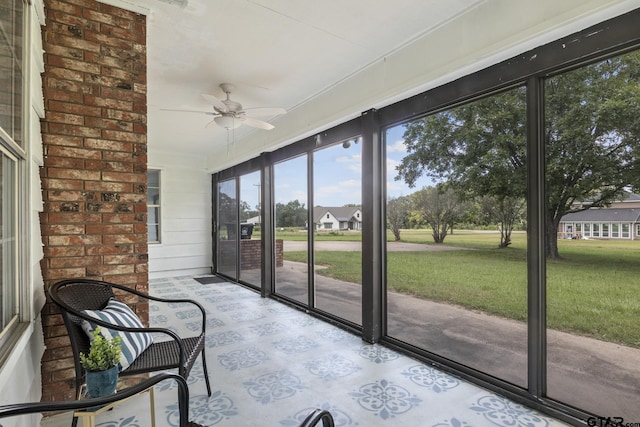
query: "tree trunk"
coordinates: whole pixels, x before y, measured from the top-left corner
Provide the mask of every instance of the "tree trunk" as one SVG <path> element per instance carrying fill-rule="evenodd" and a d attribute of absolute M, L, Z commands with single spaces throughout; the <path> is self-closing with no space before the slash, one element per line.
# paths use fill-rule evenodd
<path fill-rule="evenodd" d="M 499 248 L 505 248 L 509 246 L 512 242 L 511 241 L 511 233 L 513 229 L 513 223 L 501 222 L 499 226 L 500 230 L 501 238 Z"/>
<path fill-rule="evenodd" d="M 547 217 L 545 235 L 545 250 L 547 259 L 559 259 L 561 258 L 558 251 L 558 244 L 557 240 L 558 232 L 557 233 L 560 218 L 555 219 L 552 214 L 548 214 Z"/>
<path fill-rule="evenodd" d="M 401 237 L 400 234 L 400 230 L 398 227 L 394 226 L 392 226 L 392 232 L 394 236 L 394 240 L 396 241 L 400 241 Z"/>

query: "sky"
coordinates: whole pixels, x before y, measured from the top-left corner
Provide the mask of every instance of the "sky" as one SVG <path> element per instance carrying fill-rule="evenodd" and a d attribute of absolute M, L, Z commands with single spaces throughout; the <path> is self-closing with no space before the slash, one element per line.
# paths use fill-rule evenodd
<path fill-rule="evenodd" d="M 347 149 L 339 144 L 314 152 L 314 205 L 327 206 L 343 206 L 349 204 L 361 204 L 361 153 L 362 147 L 361 142 L 356 144 L 352 142 Z M 275 166 L 275 193 L 276 203 L 286 203 L 296 199 L 308 206 L 306 202 L 307 187 L 306 172 L 307 156 L 302 156 L 290 159 Z M 423 178 L 417 182 L 415 188 L 411 189 L 402 181 L 395 181 L 396 167 L 407 153 L 402 137 L 404 130 L 403 126 L 398 126 L 388 130 L 386 135 L 387 145 L 387 197 L 396 197 L 410 194 L 428 184 L 430 180 Z"/>
<path fill-rule="evenodd" d="M 314 206 L 343 206 L 349 204 L 361 204 L 361 158 L 362 142 L 351 142 L 348 148 L 338 144 L 314 152 Z M 276 203 L 287 203 L 297 199 L 308 208 L 306 171 L 307 167 L 307 156 L 301 156 L 276 164 L 274 168 Z M 402 181 L 395 181 L 396 168 L 406 154 L 406 148 L 402 138 L 404 126 L 398 126 L 388 130 L 386 136 L 387 193 L 387 197 L 397 197 L 410 194 L 431 182 L 425 178 L 420 178 L 412 190 Z M 256 207 L 260 196 L 259 174 L 257 173 L 245 175 L 241 178 L 241 200 L 248 202 L 252 208 Z"/>

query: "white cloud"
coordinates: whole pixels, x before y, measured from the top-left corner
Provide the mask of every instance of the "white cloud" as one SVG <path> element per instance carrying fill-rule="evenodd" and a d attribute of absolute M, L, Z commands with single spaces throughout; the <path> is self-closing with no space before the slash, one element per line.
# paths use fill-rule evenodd
<path fill-rule="evenodd" d="M 402 153 L 406 153 L 406 146 L 403 139 L 400 139 L 391 144 L 387 144 L 386 151 L 387 149 L 387 153 L 397 152 Z"/>
<path fill-rule="evenodd" d="M 351 179 L 349 180 L 347 180 L 340 182 L 340 185 L 344 187 L 359 187 L 361 186 L 361 182 L 357 180 Z"/>
<path fill-rule="evenodd" d="M 331 185 L 326 185 L 317 187 L 314 194 L 314 204 L 324 206 L 342 206 L 351 203 L 361 203 L 361 188 L 360 181 L 356 180 L 347 180 Z"/>

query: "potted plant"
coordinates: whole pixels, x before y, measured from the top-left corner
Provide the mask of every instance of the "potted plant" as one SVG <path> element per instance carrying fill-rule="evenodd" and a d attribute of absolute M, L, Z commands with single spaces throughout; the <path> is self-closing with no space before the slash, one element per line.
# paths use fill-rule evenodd
<path fill-rule="evenodd" d="M 115 393 L 119 370 L 118 365 L 120 360 L 121 348 L 121 338 L 117 336 L 111 339 L 106 339 L 100 332 L 102 328 L 98 327 L 92 331 L 93 338 L 91 342 L 88 354 L 80 353 L 80 360 L 82 365 L 86 372 L 86 383 L 88 396 L 93 398 L 100 397 Z"/>

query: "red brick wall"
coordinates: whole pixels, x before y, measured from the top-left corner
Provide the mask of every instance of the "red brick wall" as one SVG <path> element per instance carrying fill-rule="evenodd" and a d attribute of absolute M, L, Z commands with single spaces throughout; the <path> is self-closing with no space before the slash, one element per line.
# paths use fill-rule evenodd
<path fill-rule="evenodd" d="M 240 270 L 260 269 L 262 264 L 263 254 L 262 256 L 261 240 L 257 239 L 240 239 Z M 276 250 L 275 255 L 276 263 L 276 267 L 283 267 L 283 239 L 276 239 Z"/>
<path fill-rule="evenodd" d="M 46 25 L 43 29 L 45 56 L 45 72 L 43 76 L 46 116 L 42 124 L 45 160 L 41 173 L 45 205 L 41 220 L 45 255 L 42 265 L 46 288 L 64 278 L 88 277 L 128 285 L 142 291 L 148 291 L 148 262 L 146 216 L 146 20 L 143 16 L 91 0 L 45 0 Z M 61 317 L 48 302 L 43 311 L 44 336 L 47 349 L 42 362 L 43 401 L 73 398 L 73 363 L 70 346 Z M 146 304 L 130 301 L 144 322 L 148 321 L 148 308 Z"/>
<path fill-rule="evenodd" d="M 243 270 L 256 269 L 260 269 L 262 264 L 262 255 L 261 240 L 253 239 L 254 240 L 246 239 L 240 239 L 240 269 Z"/>

